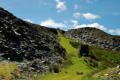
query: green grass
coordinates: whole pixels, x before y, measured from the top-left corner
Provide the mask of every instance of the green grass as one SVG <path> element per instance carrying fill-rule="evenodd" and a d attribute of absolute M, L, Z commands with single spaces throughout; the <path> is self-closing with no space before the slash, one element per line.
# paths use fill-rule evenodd
<path fill-rule="evenodd" d="M 120 64 L 120 52 L 114 51 L 107 49 L 100 48 L 98 47 L 90 46 L 90 54 L 91 54 L 100 61 L 108 62 L 105 64 L 110 64 L 108 65 L 112 67 L 117 65 Z"/>
<path fill-rule="evenodd" d="M 51 66 L 51 70 L 48 74 L 44 75 L 39 75 L 38 73 L 37 77 L 35 77 L 32 79 L 39 80 L 92 80 L 101 79 L 94 76 L 97 75 L 103 75 L 105 74 L 104 70 L 105 71 L 109 73 L 110 70 L 107 68 L 112 68 L 120 64 L 120 52 L 118 52 L 110 50 L 97 47 L 93 46 L 89 46 L 89 54 L 94 57 L 79 57 L 78 53 L 78 49 L 82 43 L 76 42 L 76 41 L 69 38 L 63 36 L 59 30 L 58 35 L 58 42 L 65 48 L 67 53 L 66 54 L 66 59 L 65 61 L 60 67 L 56 66 Z M 16 79 L 17 76 L 17 80 L 18 79 L 22 78 L 25 74 L 21 74 L 19 73 L 19 69 L 15 63 L 8 63 L 0 62 L 0 79 L 6 79 L 4 80 L 11 79 Z M 52 49 L 53 49 L 52 45 L 51 48 Z M 56 71 L 57 73 L 54 72 Z"/>
<path fill-rule="evenodd" d="M 40 75 L 36 78 L 34 79 L 49 80 L 78 80 L 82 79 L 82 77 L 89 73 L 93 71 L 93 69 L 90 69 L 87 65 L 86 67 L 86 63 L 84 61 L 84 57 L 80 58 L 78 56 L 78 49 L 73 47 L 70 43 L 71 42 L 77 42 L 75 41 L 70 39 L 63 36 L 59 33 L 58 36 L 59 36 L 58 38 L 60 39 L 59 43 L 66 49 L 67 53 L 67 61 L 62 65 L 61 72 L 57 73 L 49 73 L 46 75 Z M 82 74 L 77 74 L 80 73 Z"/>
<path fill-rule="evenodd" d="M 0 62 L 0 79 L 5 80 L 15 79 L 15 75 L 17 78 L 19 76 L 19 72 L 17 67 L 15 63 L 10 63 Z"/>
<path fill-rule="evenodd" d="M 46 75 L 39 75 L 35 78 L 33 79 L 42 80 L 95 80 L 99 78 L 96 77 L 92 75 L 95 74 L 109 67 L 113 67 L 120 63 L 120 53 L 115 51 L 113 51 L 106 49 L 101 48 L 92 46 L 89 46 L 89 50 L 91 55 L 95 57 L 96 58 L 87 57 L 83 57 L 79 58 L 78 55 L 78 47 L 82 44 L 78 42 L 76 42 L 76 41 L 63 36 L 60 32 L 59 30 L 58 35 L 59 43 L 65 48 L 67 53 L 66 57 L 67 59 L 63 65 L 59 68 L 60 70 L 60 72 L 58 73 L 50 72 Z M 84 61 L 86 60 L 87 62 Z"/>

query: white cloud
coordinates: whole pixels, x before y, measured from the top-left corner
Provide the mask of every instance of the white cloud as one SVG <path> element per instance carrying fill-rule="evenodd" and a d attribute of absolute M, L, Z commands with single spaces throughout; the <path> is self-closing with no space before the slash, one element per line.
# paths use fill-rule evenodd
<path fill-rule="evenodd" d="M 86 3 L 90 4 L 94 4 L 92 3 L 99 1 L 97 0 L 83 0 L 87 2 Z"/>
<path fill-rule="evenodd" d="M 110 29 L 109 31 L 108 29 L 108 32 L 113 33 L 115 33 L 115 30 L 114 29 Z"/>
<path fill-rule="evenodd" d="M 28 22 L 32 23 L 35 22 L 30 19 L 23 19 Z"/>
<path fill-rule="evenodd" d="M 120 29 L 111 29 L 107 32 L 111 33 L 115 33 L 119 35 L 120 35 Z"/>
<path fill-rule="evenodd" d="M 78 5 L 76 3 L 74 6 L 74 10 L 78 9 Z"/>
<path fill-rule="evenodd" d="M 94 23 L 92 24 L 86 24 L 78 25 L 74 28 L 79 28 L 88 27 L 92 27 L 100 29 L 106 31 L 106 28 L 102 25 L 101 25 L 98 23 Z"/>
<path fill-rule="evenodd" d="M 67 27 L 65 24 L 56 22 L 55 21 L 51 19 L 48 19 L 42 22 L 41 23 L 40 25 L 49 27 L 58 28 L 62 28 Z"/>
<path fill-rule="evenodd" d="M 56 8 L 59 10 L 56 12 L 60 13 L 61 11 L 65 11 L 67 8 L 65 4 L 66 3 L 59 0 L 56 0 L 57 3 Z"/>
<path fill-rule="evenodd" d="M 73 12 L 73 17 L 77 18 L 75 19 L 80 19 L 81 15 L 79 12 L 75 12 L 74 14 Z"/>
<path fill-rule="evenodd" d="M 84 13 L 82 14 L 78 12 L 74 12 L 76 13 L 73 13 L 73 17 L 77 18 L 75 19 L 80 19 L 80 17 L 83 17 L 88 20 L 93 20 L 99 18 L 100 18 L 100 16 L 95 14 L 89 13 Z"/>
<path fill-rule="evenodd" d="M 74 26 L 78 25 L 78 21 L 76 20 L 71 20 L 71 21 L 74 25 L 72 26 Z"/>
<path fill-rule="evenodd" d="M 86 24 L 82 24 L 80 25 L 76 25 L 75 29 L 76 28 L 83 28 L 88 26 Z"/>
<path fill-rule="evenodd" d="M 117 28 L 116 33 L 120 35 L 120 29 L 118 29 Z"/>
<path fill-rule="evenodd" d="M 85 13 L 81 15 L 86 19 L 91 20 L 93 20 L 99 18 L 100 18 L 100 16 L 95 14 L 89 13 Z"/>

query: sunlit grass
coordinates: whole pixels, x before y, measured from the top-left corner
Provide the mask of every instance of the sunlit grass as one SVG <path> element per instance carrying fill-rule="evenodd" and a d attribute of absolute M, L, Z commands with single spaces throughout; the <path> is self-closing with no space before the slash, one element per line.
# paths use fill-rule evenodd
<path fill-rule="evenodd" d="M 119 63 L 120 59 L 119 60 L 120 56 L 120 53 L 115 51 L 110 50 L 97 47 L 91 46 L 89 46 L 89 48 L 90 54 L 94 56 L 97 60 L 95 62 L 95 59 L 89 57 L 78 57 L 78 48 L 80 44 L 81 46 L 81 43 L 76 42 L 76 41 L 63 36 L 60 32 L 58 32 L 58 36 L 59 42 L 66 50 L 67 54 L 66 56 L 67 60 L 66 61 L 62 66 L 59 73 L 49 73 L 46 75 L 39 75 L 35 78 L 33 79 L 46 80 L 82 80 L 80 79 L 85 80 L 83 79 L 88 80 L 94 80 L 98 79 L 97 77 L 93 76 L 95 74 L 109 67 L 113 67 L 117 65 Z M 95 67 L 91 66 L 90 65 L 90 64 L 94 64 L 96 62 L 98 66 Z M 70 43 L 72 42 L 77 44 L 73 44 L 76 46 L 74 46 Z M 87 60 L 90 62 L 87 63 L 84 61 L 86 59 Z M 91 59 L 94 61 L 92 62 L 89 61 L 89 60 Z M 78 43 L 78 47 L 77 45 Z"/>
<path fill-rule="evenodd" d="M 88 73 L 89 73 L 93 70 L 87 67 L 85 62 L 84 61 L 84 56 L 83 58 L 79 58 L 78 55 L 78 49 L 73 47 L 72 46 L 70 43 L 70 41 L 74 41 L 75 43 L 75 41 L 70 39 L 63 36 L 59 33 L 58 34 L 59 37 L 58 38 L 60 39 L 59 43 L 66 49 L 67 53 L 67 58 L 70 62 L 71 60 L 71 65 L 70 63 L 66 64 L 68 63 L 63 64 L 63 67 L 61 68 L 61 72 L 57 73 L 50 73 L 46 75 L 42 76 L 39 76 L 35 79 L 50 80 L 79 80 Z M 83 73 L 80 75 L 76 73 L 78 73 Z M 67 66 L 69 67 L 64 67 Z"/>
<path fill-rule="evenodd" d="M 10 63 L 0 62 L 0 79 L 8 80 L 16 78 L 14 77 L 16 76 L 13 76 L 18 74 L 18 69 L 15 63 Z"/>

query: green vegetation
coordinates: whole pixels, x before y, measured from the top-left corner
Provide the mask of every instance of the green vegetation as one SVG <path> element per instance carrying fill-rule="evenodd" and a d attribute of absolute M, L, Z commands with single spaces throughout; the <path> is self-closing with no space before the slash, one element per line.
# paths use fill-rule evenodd
<path fill-rule="evenodd" d="M 106 63 L 112 66 L 116 66 L 114 65 L 120 64 L 120 52 L 114 51 L 108 50 L 110 49 L 105 49 L 92 46 L 90 46 L 90 54 L 93 54 L 91 55 L 96 56 L 94 57 L 101 61 L 108 62 Z"/>
<path fill-rule="evenodd" d="M 72 80 L 77 80 L 82 79 L 83 76 L 86 76 L 86 74 L 91 73 L 93 70 L 94 72 L 94 70 L 88 67 L 84 61 L 84 57 L 80 58 L 78 58 L 78 49 L 73 47 L 70 43 L 71 42 L 73 43 L 77 41 L 72 40 L 61 35 L 61 33 L 58 33 L 59 38 L 58 36 L 59 40 L 60 39 L 59 43 L 66 49 L 67 53 L 67 59 L 65 63 L 61 66 L 61 69 L 59 73 L 49 73 L 46 75 L 41 76 L 43 75 L 41 75 L 36 78 L 35 79 L 54 80 L 69 80 L 67 79 Z"/>
<path fill-rule="evenodd" d="M 82 45 L 81 43 L 77 42 L 76 41 L 63 36 L 60 32 L 59 30 L 58 35 L 59 43 L 66 49 L 67 53 L 66 57 L 67 59 L 64 63 L 59 69 L 59 72 L 58 73 L 52 72 L 50 72 L 46 75 L 39 75 L 35 78 L 33 79 L 49 80 L 72 80 L 89 79 L 99 79 L 92 74 L 95 74 L 109 67 L 113 67 L 120 63 L 119 60 L 120 62 L 120 53 L 115 51 L 113 51 L 106 49 L 96 47 L 92 46 L 89 46 L 90 56 L 93 56 L 91 57 L 83 57 L 79 58 L 78 55 L 78 49 L 80 45 Z"/>
<path fill-rule="evenodd" d="M 89 46 L 89 52 L 90 56 L 88 57 L 79 57 L 78 53 L 78 49 L 82 43 L 76 42 L 76 41 L 69 38 L 63 36 L 59 30 L 58 33 L 58 40 L 61 45 L 65 48 L 67 53 L 66 55 L 66 59 L 64 63 L 60 66 L 54 65 L 49 68 L 49 73 L 45 75 L 38 75 L 37 73 L 37 77 L 32 78 L 38 80 L 83 80 L 88 80 L 101 79 L 95 76 L 99 75 L 103 75 L 105 74 L 104 70 L 105 71 L 109 72 L 110 71 L 107 67 L 112 68 L 120 64 L 120 53 L 115 51 L 113 51 L 106 49 L 101 48 L 92 46 Z M 19 73 L 19 69 L 18 69 L 16 64 L 14 63 L 5 63 L 1 62 L 0 65 L 0 79 L 19 79 L 23 77 L 24 76 L 24 74 L 22 75 Z M 53 49 L 52 45 L 51 48 L 52 49 Z"/>
<path fill-rule="evenodd" d="M 5 80 L 15 79 L 19 77 L 19 71 L 15 63 L 8 63 L 0 62 L 0 79 Z"/>
<path fill-rule="evenodd" d="M 118 73 L 117 72 L 117 68 L 115 67 L 111 68 L 108 68 L 99 72 L 93 75 L 95 76 L 93 77 L 102 78 L 103 80 L 107 80 L 105 79 L 110 80 L 120 80 L 120 74 Z M 104 76 L 105 77 L 103 77 L 103 76 Z M 101 77 L 101 76 L 102 76 L 102 77 Z"/>
<path fill-rule="evenodd" d="M 54 65 L 50 66 L 49 70 L 50 72 L 59 73 L 60 71 L 60 67 L 57 65 Z"/>

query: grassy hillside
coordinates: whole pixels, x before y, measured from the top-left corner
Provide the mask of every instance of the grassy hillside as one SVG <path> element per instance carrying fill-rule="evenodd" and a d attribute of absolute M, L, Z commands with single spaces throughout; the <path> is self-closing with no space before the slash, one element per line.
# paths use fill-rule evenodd
<path fill-rule="evenodd" d="M 95 28 L 90 28 L 90 27 L 75 29 L 70 30 L 66 31 L 63 31 L 59 29 L 51 28 L 46 27 L 35 24 L 29 23 L 31 22 L 24 21 L 16 17 L 12 14 L 2 8 L 0 8 L 0 61 L 0 80 L 10 80 L 25 79 L 46 80 L 87 80 L 99 79 L 120 79 L 120 66 L 116 66 L 120 64 L 120 52 L 116 52 L 119 51 L 120 40 L 120 36 L 114 36 L 110 35 L 105 32 Z M 87 52 L 85 51 L 89 51 L 83 55 L 83 51 L 80 55 L 80 46 L 83 46 L 81 50 Z M 83 44 L 85 42 L 90 45 L 95 45 L 93 46 L 89 46 L 85 44 Z M 102 48 L 96 47 L 94 46 L 99 46 L 104 47 Z M 81 41 L 82 43 L 75 41 L 76 40 Z M 107 74 L 107 78 L 103 76 Z M 102 49 L 104 48 L 108 48 L 109 49 Z M 73 38 L 72 39 L 68 38 L 69 37 Z M 117 51 L 112 51 L 112 50 L 116 50 Z M 49 71 L 49 73 L 46 72 Z M 57 43 L 59 42 L 60 44 Z M 119 69 L 119 74 L 118 72 Z M 45 74 L 43 75 L 40 74 Z"/>
<path fill-rule="evenodd" d="M 10 63 L 0 62 L 0 79 L 5 80 L 15 79 L 20 78 L 19 70 L 18 69 L 15 63 Z"/>
<path fill-rule="evenodd" d="M 59 41 L 62 46 L 66 49 L 67 53 L 67 60 L 62 66 L 60 69 L 60 72 L 58 73 L 50 73 L 47 75 L 43 76 L 39 76 L 36 78 L 34 79 L 38 79 L 51 80 L 62 80 L 60 79 L 64 80 L 68 80 L 66 79 L 72 80 L 76 79 L 77 80 L 82 79 L 82 77 L 91 72 L 93 69 L 91 69 L 87 67 L 85 61 L 84 63 L 84 58 L 78 58 L 78 50 L 71 45 L 70 43 L 71 41 L 74 42 L 75 42 L 75 41 L 65 37 L 63 37 L 60 33 L 58 34 L 59 38 L 60 41 Z"/>
<path fill-rule="evenodd" d="M 59 70 L 58 71 L 56 74 L 55 72 L 50 70 L 50 71 L 47 75 L 43 75 L 37 74 L 37 77 L 35 77 L 32 79 L 39 80 L 79 80 L 102 79 L 95 76 L 99 75 L 104 75 L 105 73 L 109 73 L 111 69 L 108 68 L 113 68 L 120 64 L 120 53 L 115 51 L 113 51 L 106 49 L 101 48 L 92 46 L 89 46 L 89 50 L 90 54 L 92 57 L 79 57 L 78 54 L 78 49 L 80 45 L 82 45 L 81 43 L 77 42 L 76 41 L 63 36 L 59 30 L 58 33 L 58 40 L 61 45 L 66 49 L 67 53 L 66 60 L 63 65 L 59 66 L 61 67 L 55 66 L 50 67 L 55 70 Z M 0 79 L 19 79 L 23 77 L 25 75 L 21 75 L 19 74 L 19 70 L 16 65 L 17 64 L 11 63 L 2 63 L 1 61 L 0 66 Z"/>
<path fill-rule="evenodd" d="M 58 73 L 51 72 L 46 75 L 39 75 L 35 78 L 33 79 L 48 80 L 73 80 L 90 79 L 101 79 L 94 76 L 92 75 L 95 74 L 109 67 L 113 67 L 120 63 L 119 60 L 120 62 L 120 53 L 115 51 L 113 51 L 106 49 L 96 47 L 92 46 L 89 47 L 90 52 L 91 56 L 95 57 L 94 58 L 88 57 L 78 57 L 78 47 L 82 44 L 80 43 L 63 36 L 60 32 L 59 30 L 58 35 L 59 43 L 66 49 L 67 53 L 67 59 L 65 63 L 60 67 L 58 69 L 61 71 Z"/>

